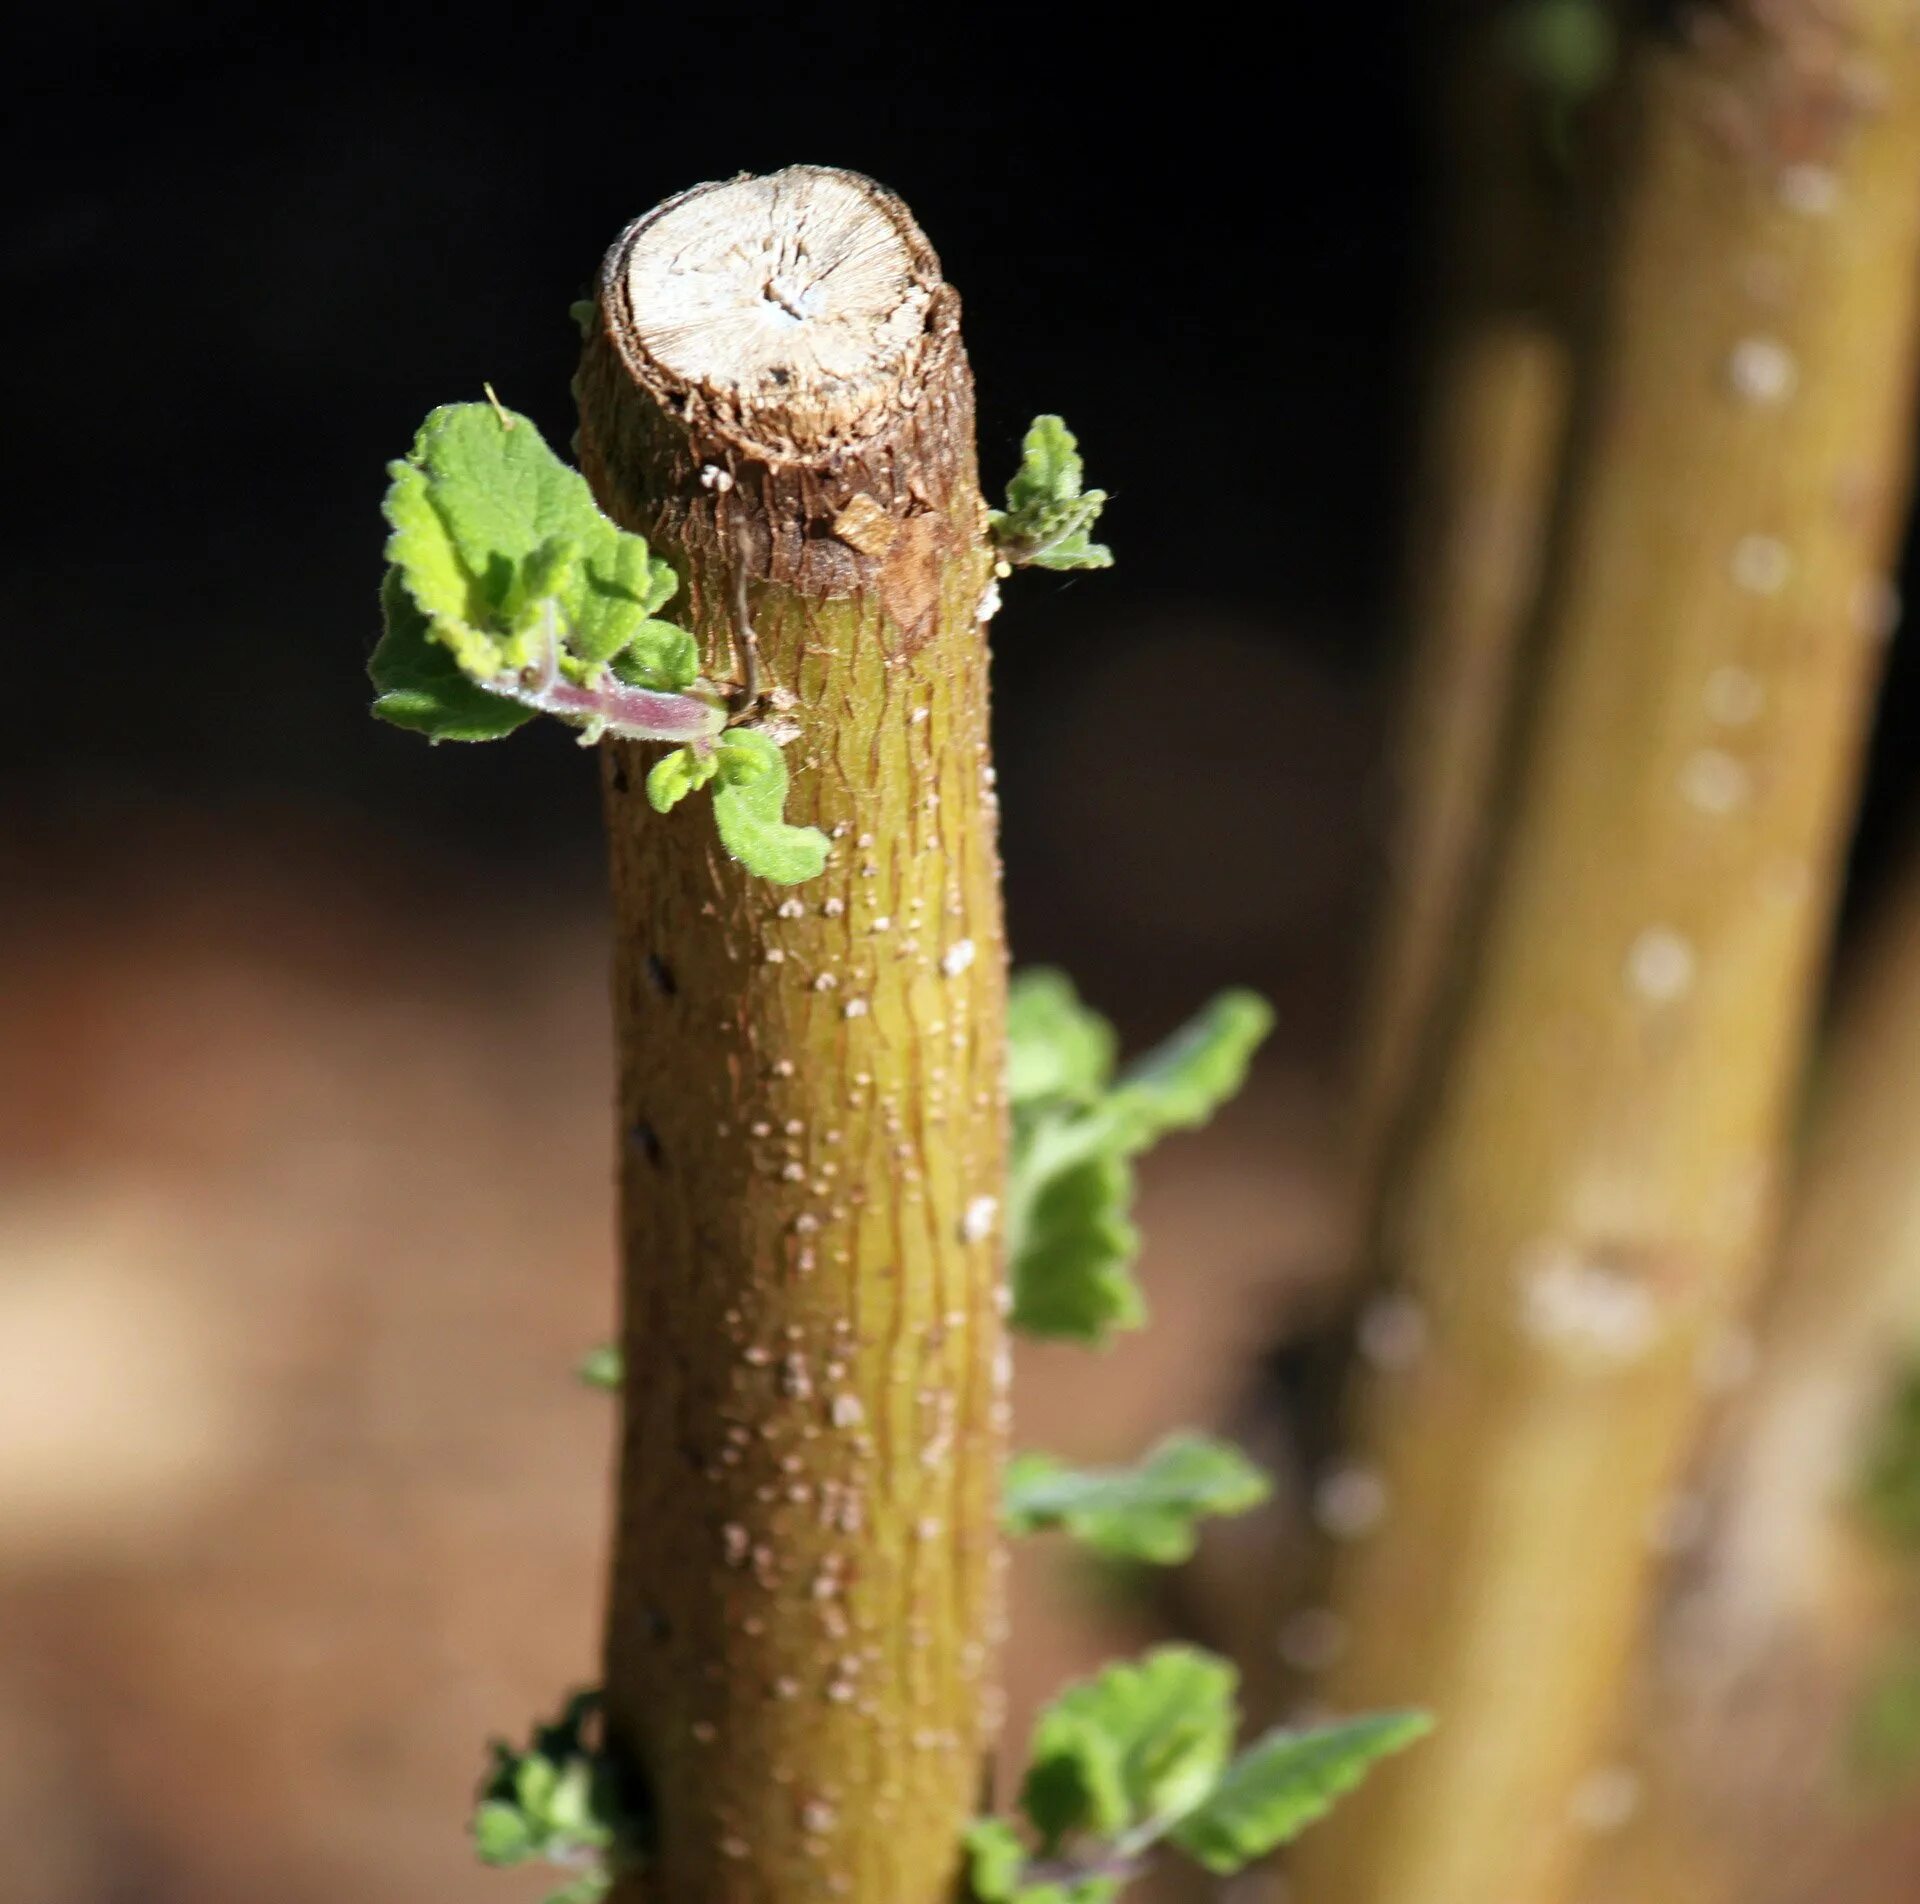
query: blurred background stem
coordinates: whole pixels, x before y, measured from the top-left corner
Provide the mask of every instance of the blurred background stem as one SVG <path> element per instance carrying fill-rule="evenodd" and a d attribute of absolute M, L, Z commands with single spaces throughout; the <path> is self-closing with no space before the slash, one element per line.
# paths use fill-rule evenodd
<path fill-rule="evenodd" d="M 1580 211 L 1569 154 L 1548 137 L 1556 99 L 1519 54 L 1510 6 L 1480 7 L 1464 27 L 1427 36 L 1439 80 L 1428 101 L 1429 142 L 1440 174 L 1433 326 L 1412 511 L 1405 621 L 1416 633 L 1395 719 L 1387 873 L 1378 909 L 1348 1132 L 1351 1161 L 1364 1200 L 1412 1084 L 1458 935 L 1467 886 L 1486 842 L 1491 793 L 1525 629 L 1532 611 L 1565 422 L 1569 380 L 1568 301 Z"/>
<path fill-rule="evenodd" d="M 1682 1498 L 1675 1531 L 1682 1546 L 1644 1662 L 1639 1698 L 1617 1755 L 1621 1789 L 1639 1800 L 1619 1828 L 1596 1839 L 1580 1896 L 1661 1904 L 1805 1904 L 1840 1895 L 1857 1904 L 1907 1895 L 1908 1876 L 1884 1869 L 1879 1891 L 1849 1858 L 1882 1824 L 1887 1790 L 1853 1749 L 1872 1689 L 1916 1639 L 1912 1560 L 1866 1510 L 1868 1456 L 1898 1409 L 1920 1353 L 1920 863 L 1909 863 L 1848 980 L 1825 1060 L 1774 1285 L 1762 1315 L 1757 1373 L 1711 1445 L 1698 1493 Z"/>
<path fill-rule="evenodd" d="M 1578 345 L 1573 417 L 1539 608 L 1537 672 L 1497 797 L 1485 892 L 1463 929 L 1465 978 L 1371 1214 L 1371 1280 L 1419 1317 L 1423 1353 L 1356 1369 L 1349 1449 L 1316 1479 L 1316 1512 L 1333 1548 L 1327 1607 L 1345 1639 L 1319 1690 L 1337 1708 L 1414 1698 L 1447 1715 L 1431 1749 L 1389 1773 L 1300 1853 L 1300 1885 L 1319 1904 L 1541 1904 L 1565 1894 L 1589 1783 L 1602 1763 L 1649 1573 L 1650 1538 L 1704 1411 L 1702 1371 L 1748 1300 L 1762 1252 L 1857 779 L 1863 716 L 1887 620 L 1885 570 L 1906 497 L 1920 158 L 1911 9 L 1888 0 L 1858 9 L 1845 34 L 1810 13 L 1711 14 L 1684 45 L 1649 28 L 1629 51 L 1620 148 L 1607 164 L 1605 274 Z"/>

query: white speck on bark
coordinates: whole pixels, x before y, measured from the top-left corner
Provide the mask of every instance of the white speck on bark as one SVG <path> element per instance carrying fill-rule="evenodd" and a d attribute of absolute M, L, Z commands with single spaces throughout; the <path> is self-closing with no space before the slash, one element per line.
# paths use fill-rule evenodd
<path fill-rule="evenodd" d="M 1658 1306 L 1646 1287 L 1610 1266 L 1586 1259 L 1570 1244 L 1546 1240 L 1525 1252 L 1520 1268 L 1520 1321 L 1523 1331 L 1536 1342 L 1573 1352 L 1601 1365 L 1620 1366 L 1638 1359 L 1650 1349 L 1663 1326 Z"/>
<path fill-rule="evenodd" d="M 1742 339 L 1734 347 L 1728 359 L 1727 375 L 1734 392 L 1749 403 L 1773 407 L 1788 400 L 1797 388 L 1798 368 L 1791 351 L 1777 339 L 1755 336 Z"/>
<path fill-rule="evenodd" d="M 1704 703 L 1708 717 L 1723 726 L 1746 726 L 1757 719 L 1765 704 L 1765 687 L 1760 678 L 1748 669 L 1734 665 L 1727 665 L 1715 669 L 1708 678 L 1705 689 Z"/>
<path fill-rule="evenodd" d="M 983 1195 L 973 1198 L 967 1205 L 961 1220 L 960 1231 L 963 1242 L 976 1243 L 984 1240 L 992 1233 L 999 1208 L 998 1198 Z"/>
<path fill-rule="evenodd" d="M 1339 1466 L 1321 1478 L 1313 1493 L 1313 1516 L 1318 1526 L 1330 1537 L 1341 1540 L 1357 1539 L 1376 1529 L 1384 1517 L 1387 1506 L 1387 1491 L 1383 1478 L 1373 1470 L 1357 1465 Z"/>
<path fill-rule="evenodd" d="M 1593 1771 L 1577 1785 L 1570 1799 L 1570 1816 L 1577 1827 L 1596 1834 L 1615 1832 L 1625 1826 L 1639 1808 L 1642 1788 L 1640 1775 L 1628 1766 L 1610 1766 Z"/>
<path fill-rule="evenodd" d="M 1735 545 L 1730 564 L 1732 577 L 1737 586 L 1748 592 L 1763 596 L 1775 595 L 1784 588 L 1792 573 L 1793 561 L 1790 549 L 1779 538 L 1757 533 L 1743 536 Z"/>
<path fill-rule="evenodd" d="M 1777 187 L 1779 198 L 1786 207 L 1804 217 L 1829 217 L 1836 210 L 1840 196 L 1840 183 L 1837 175 L 1827 167 L 1812 163 L 1796 163 L 1784 167 L 1778 176 Z"/>
<path fill-rule="evenodd" d="M 1633 993 L 1650 1004 L 1668 1004 L 1677 1001 L 1690 990 L 1696 973 L 1696 958 L 1690 942 L 1675 929 L 1662 925 L 1645 928 L 1632 942 L 1626 958 L 1626 976 Z"/>
<path fill-rule="evenodd" d="M 1687 801 L 1702 812 L 1717 816 L 1725 816 L 1738 810 L 1747 803 L 1751 792 L 1751 774 L 1743 762 L 1720 748 L 1699 749 L 1689 757 L 1681 772 L 1681 789 Z"/>

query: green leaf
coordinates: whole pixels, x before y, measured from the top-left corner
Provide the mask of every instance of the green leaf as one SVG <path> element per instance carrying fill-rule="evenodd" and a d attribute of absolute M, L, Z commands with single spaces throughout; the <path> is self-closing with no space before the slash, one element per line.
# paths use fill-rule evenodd
<path fill-rule="evenodd" d="M 1007 487 L 1007 513 L 1018 516 L 1078 497 L 1083 493 L 1084 470 L 1076 438 L 1058 415 L 1047 414 L 1035 418 L 1023 439 L 1021 465 Z"/>
<path fill-rule="evenodd" d="M 516 1864 L 536 1855 L 529 1824 L 521 1810 L 513 1804 L 497 1800 L 486 1800 L 479 1805 L 474 1813 L 473 1832 L 477 1855 L 483 1863 L 505 1866 Z"/>
<path fill-rule="evenodd" d="M 1140 1241 L 1129 1215 L 1134 1190 L 1130 1160 L 1168 1132 L 1197 1128 L 1243 1083 L 1252 1054 L 1272 1024 L 1271 1009 L 1250 992 L 1224 993 L 1187 1026 L 1111 1083 L 1112 1028 L 1084 1007 L 1058 974 L 1015 983 L 1020 1021 L 1008 1055 L 1014 1117 L 1008 1219 L 1014 1325 L 1031 1335 L 1099 1342 L 1115 1329 L 1139 1326 L 1146 1309 L 1131 1272 Z"/>
<path fill-rule="evenodd" d="M 625 533 L 600 513 L 583 478 L 554 455 L 529 419 L 484 403 L 442 406 L 428 416 L 406 461 L 393 464 L 386 511 L 393 530 L 388 552 L 431 621 L 446 616 L 480 628 L 518 591 L 524 600 L 542 594 L 540 550 L 557 539 L 577 547 L 561 604 L 569 623 L 568 646 L 582 661 L 602 662 L 626 644 L 639 624 L 678 589 L 672 567 L 650 556 L 643 538 Z"/>
<path fill-rule="evenodd" d="M 513 1781 L 513 1796 L 527 1816 L 540 1818 L 545 1824 L 548 1806 L 560 1776 L 559 1767 L 554 1761 L 538 1752 L 522 1755 L 516 1762 Z"/>
<path fill-rule="evenodd" d="M 390 724 L 427 735 L 432 740 L 482 741 L 504 737 L 535 717 L 533 711 L 478 687 L 463 673 L 449 650 L 430 639 L 427 620 L 406 591 L 397 569 L 389 569 L 382 588 L 383 634 L 370 659 L 369 674 L 377 690 L 373 713 Z"/>
<path fill-rule="evenodd" d="M 598 1707 L 597 1693 L 576 1693 L 555 1720 L 535 1727 L 525 1750 L 495 1740 L 491 1748 L 492 1762 L 472 1819 L 476 1854 L 489 1865 L 513 1865 L 538 1860 L 588 1867 L 564 1895 L 586 1899 L 604 1894 L 612 1862 L 631 1863 L 640 1857 L 642 1830 L 630 1799 L 623 1799 L 613 1764 L 587 1736 Z"/>
<path fill-rule="evenodd" d="M 1010 983 L 1007 1008 L 1009 1097 L 1015 1107 L 1058 1096 L 1085 1099 L 1100 1090 L 1112 1076 L 1117 1044 L 1112 1025 L 1081 1002 L 1069 977 L 1051 968 L 1029 968 L 1015 975 Z"/>
<path fill-rule="evenodd" d="M 792 826 L 783 819 L 789 780 L 787 765 L 777 744 L 762 731 L 739 727 L 728 732 L 717 748 L 718 774 L 713 796 L 715 818 L 723 847 L 750 872 L 778 884 L 796 884 L 820 874 L 830 846 L 826 835 L 817 828 Z"/>
<path fill-rule="evenodd" d="M 1133 1199 L 1134 1173 L 1124 1156 L 1104 1152 L 1053 1165 L 1046 1160 L 1041 1140 L 1032 1142 L 1038 1158 L 1028 1177 L 1022 1171 L 1018 1124 L 1009 1222 L 1013 1302 L 1009 1318 L 1014 1328 L 1036 1338 L 1101 1343 L 1115 1330 L 1140 1328 L 1147 1316 L 1144 1298 L 1130 1270 L 1140 1250 L 1139 1232 L 1127 1215 Z"/>
<path fill-rule="evenodd" d="M 612 1829 L 595 1811 L 594 1767 L 586 1758 L 573 1758 L 561 1767 L 548 1800 L 547 1813 L 553 1832 L 580 1846 L 604 1846 L 612 1842 Z"/>
<path fill-rule="evenodd" d="M 971 1891 L 980 1904 L 1078 1904 L 1112 1897 L 1122 1883 L 1141 1872 L 1143 1855 L 1160 1842 L 1176 1845 L 1217 1874 L 1226 1875 L 1289 1840 L 1358 1783 L 1372 1763 L 1423 1735 L 1430 1722 L 1420 1713 L 1388 1713 L 1307 1731 L 1271 1733 L 1237 1758 L 1230 1758 L 1237 1678 L 1229 1663 L 1196 1649 L 1171 1645 L 1071 1687 L 1039 1716 L 1020 1804 L 1039 1843 L 1034 1853 L 1007 1819 L 981 1819 L 967 1835 Z"/>
<path fill-rule="evenodd" d="M 610 665 L 617 676 L 631 685 L 663 692 L 682 692 L 693 686 L 699 677 L 698 647 L 692 634 L 671 623 L 650 618 L 639 624 L 627 646 L 613 657 Z"/>
<path fill-rule="evenodd" d="M 1104 491 L 1083 491 L 1083 468 L 1076 439 L 1057 415 L 1036 417 L 1024 440 L 1021 465 L 1008 486 L 1006 509 L 989 512 L 989 529 L 1005 560 L 1012 565 L 1064 569 L 1111 567 L 1111 551 L 1089 540 L 1091 530 L 1107 499 Z"/>
<path fill-rule="evenodd" d="M 618 1391 L 624 1378 L 623 1358 L 619 1345 L 607 1343 L 595 1347 L 580 1359 L 575 1368 L 575 1376 L 583 1385 L 607 1391 Z"/>
<path fill-rule="evenodd" d="M 1236 1447 L 1197 1433 L 1169 1436 L 1135 1468 L 1077 1470 L 1041 1453 L 1015 1456 L 1006 1473 L 1003 1513 L 1009 1532 L 1019 1535 L 1060 1527 L 1107 1557 L 1166 1565 L 1189 1559 L 1196 1544 L 1196 1524 L 1202 1516 L 1242 1514 L 1269 1497 L 1270 1481 Z"/>
<path fill-rule="evenodd" d="M 1010 1904 L 1019 1897 L 1022 1876 L 1027 1859 L 1026 1848 L 1009 1822 L 995 1817 L 974 1821 L 965 1835 L 971 1891 L 978 1904 Z"/>
<path fill-rule="evenodd" d="M 656 732 L 677 738 L 718 728 L 723 716 L 701 700 L 649 706 L 617 691 L 615 682 L 676 693 L 693 685 L 697 664 L 690 635 L 651 618 L 679 586 L 671 567 L 598 512 L 584 479 L 554 456 L 530 421 L 485 403 L 441 407 L 427 417 L 406 460 L 390 465 L 387 557 L 412 616 L 387 606 L 387 632 L 371 667 L 381 693 L 375 712 L 438 738 L 490 739 L 521 724 L 527 709 L 552 712 L 591 731 Z M 512 719 L 488 705 L 503 698 L 519 707 Z"/>
<path fill-rule="evenodd" d="M 1231 991 L 1216 998 L 1196 1018 L 1127 1071 L 1107 1101 L 1106 1114 L 1114 1126 L 1114 1140 L 1131 1155 L 1172 1131 L 1199 1129 L 1243 1085 L 1253 1053 L 1271 1029 L 1274 1014 L 1266 1001 L 1247 991 Z"/>
<path fill-rule="evenodd" d="M 1213 1873 L 1226 1876 L 1289 1841 L 1330 1809 L 1337 1798 L 1352 1790 L 1379 1759 L 1404 1749 L 1431 1729 L 1429 1717 L 1418 1712 L 1389 1712 L 1303 1731 L 1278 1730 L 1267 1735 L 1233 1762 L 1210 1795 L 1172 1828 L 1171 1839 Z"/>
<path fill-rule="evenodd" d="M 976 1904 L 1107 1904 L 1120 1890 L 1120 1880 L 1106 1876 L 1074 1873 L 1030 1864 L 1025 1845 L 1011 1823 L 998 1817 L 977 1820 L 964 1835 L 969 1865 L 969 1894 Z"/>
<path fill-rule="evenodd" d="M 648 773 L 644 787 L 649 803 L 657 812 L 668 812 L 689 794 L 711 781 L 720 769 L 719 752 L 712 750 L 702 755 L 689 748 L 679 748 L 663 756 Z"/>
<path fill-rule="evenodd" d="M 602 1865 L 591 1869 L 557 1891 L 550 1892 L 542 1904 L 596 1904 L 612 1890 L 612 1872 Z"/>
<path fill-rule="evenodd" d="M 1117 1840 L 1186 1814 L 1215 1785 L 1228 1758 L 1234 1724 L 1235 1670 L 1224 1661 L 1193 1648 L 1171 1645 L 1147 1654 L 1137 1663 L 1120 1663 L 1069 1689 L 1042 1713 L 1037 1724 L 1022 1802 L 1048 1853 L 1080 1835 Z"/>

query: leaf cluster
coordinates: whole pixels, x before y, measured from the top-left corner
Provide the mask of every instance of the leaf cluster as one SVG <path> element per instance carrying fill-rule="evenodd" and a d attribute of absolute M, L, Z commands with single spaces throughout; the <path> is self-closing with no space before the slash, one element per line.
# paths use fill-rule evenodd
<path fill-rule="evenodd" d="M 1032 1335 L 1100 1343 L 1113 1330 L 1141 1326 L 1145 1302 L 1131 1271 L 1141 1243 L 1130 1214 L 1134 1191 L 1133 1159 L 1167 1133 L 1198 1128 L 1243 1084 L 1251 1057 L 1272 1026 L 1271 1008 L 1253 993 L 1232 990 L 1215 999 L 1190 1023 L 1134 1064 L 1115 1074 L 1116 1041 L 1111 1024 L 1082 1004 L 1066 976 L 1041 968 L 1018 975 L 1009 996 L 1009 1088 L 1013 1125 L 1008 1220 L 1013 1325 Z"/>
<path fill-rule="evenodd" d="M 640 1835 L 631 1800 L 609 1759 L 589 1739 L 598 1715 L 599 1695 L 589 1691 L 574 1694 L 555 1721 L 535 1728 L 528 1746 L 520 1750 L 499 1739 L 491 1742 L 492 1768 L 478 1796 L 472 1827 L 478 1857 L 491 1866 L 512 1866 L 540 1860 L 579 1870 L 578 1877 L 546 1900 L 546 1904 L 591 1904 L 610 1888 L 612 1864 L 638 1859 Z"/>
<path fill-rule="evenodd" d="M 1230 1664 L 1198 1649 L 1168 1645 L 1069 1688 L 1037 1720 L 1017 1821 L 999 1817 L 978 1820 L 968 1837 L 971 1887 L 979 1904 L 1104 1904 L 1143 1868 L 1145 1854 L 1164 1844 L 1218 1875 L 1229 1875 L 1288 1842 L 1360 1781 L 1375 1761 L 1412 1743 L 1429 1728 L 1424 1715 L 1397 1711 L 1308 1729 L 1277 1729 L 1235 1754 L 1237 1676 Z"/>
<path fill-rule="evenodd" d="M 1107 500 L 1105 491 L 1083 489 L 1084 472 L 1076 438 L 1056 414 L 1036 417 L 1023 440 L 1021 465 L 1009 483 L 1004 510 L 989 511 L 989 529 L 1005 566 L 1062 570 L 1106 568 L 1113 564 L 1112 550 L 1091 540 L 1089 535 Z"/>
<path fill-rule="evenodd" d="M 650 805 L 663 814 L 696 789 L 712 784 L 715 824 L 728 854 L 757 874 L 779 884 L 797 884 L 820 874 L 830 848 L 827 836 L 817 828 L 791 825 L 783 818 L 789 783 L 788 766 L 778 745 L 765 730 L 741 727 L 729 729 L 711 749 L 679 748 L 662 757 L 650 771 L 645 786 Z"/>
<path fill-rule="evenodd" d="M 389 465 L 386 630 L 369 666 L 377 688 L 376 716 L 436 739 L 491 740 L 520 727 L 540 710 L 515 698 L 522 676 L 543 666 L 550 633 L 558 676 L 583 687 L 604 677 L 675 695 L 694 688 L 699 666 L 691 635 L 654 615 L 678 590 L 672 568 L 599 512 L 583 478 L 553 454 L 530 419 L 482 403 L 440 406 L 423 423 L 408 457 Z M 710 704 L 684 713 L 718 731 L 720 710 Z"/>
<path fill-rule="evenodd" d="M 774 736 L 761 727 L 731 727 L 718 689 L 701 677 L 694 637 L 656 614 L 679 588 L 673 568 L 600 513 L 583 478 L 554 455 L 530 420 L 490 404 L 461 404 L 431 412 L 406 459 L 389 465 L 387 571 L 382 593 L 384 633 L 369 662 L 378 717 L 436 740 L 497 740 L 544 712 L 577 727 L 587 743 L 606 735 L 679 744 L 652 770 L 648 792 L 662 812 L 697 786 L 713 783 L 716 823 L 725 849 L 752 873 L 788 884 L 817 875 L 829 849 L 824 833 L 784 822 L 788 773 Z"/>

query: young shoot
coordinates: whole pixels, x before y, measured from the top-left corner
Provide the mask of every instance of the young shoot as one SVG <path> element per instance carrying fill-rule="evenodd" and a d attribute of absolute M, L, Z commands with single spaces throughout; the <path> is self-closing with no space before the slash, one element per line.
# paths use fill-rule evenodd
<path fill-rule="evenodd" d="M 529 420 L 491 402 L 445 406 L 428 416 L 407 459 L 390 465 L 388 571 L 382 594 L 385 631 L 369 663 L 378 717 L 436 740 L 497 740 L 542 713 L 578 729 L 583 745 L 606 738 L 674 744 L 681 792 L 713 781 L 715 818 L 725 850 L 751 872 L 778 883 L 796 883 L 820 872 L 829 846 L 823 833 L 784 822 L 788 774 L 779 746 L 797 732 L 790 723 L 759 723 L 760 692 L 744 695 L 703 678 L 693 635 L 656 615 L 679 590 L 676 574 L 646 543 L 601 515 L 582 477 L 555 457 Z"/>

